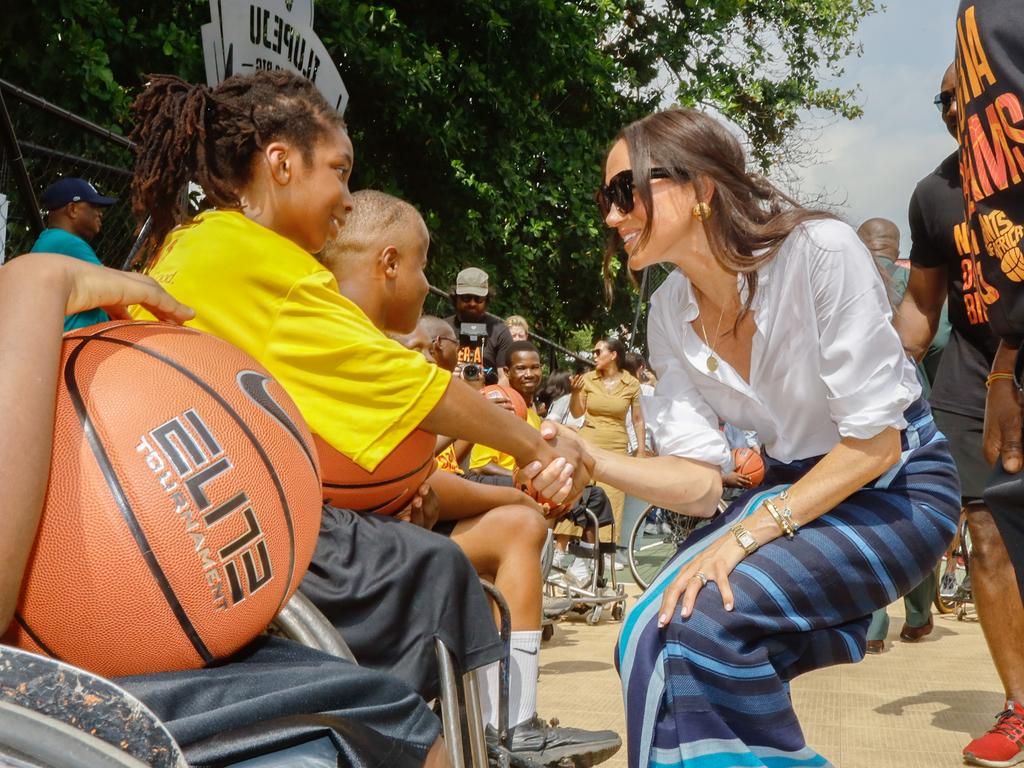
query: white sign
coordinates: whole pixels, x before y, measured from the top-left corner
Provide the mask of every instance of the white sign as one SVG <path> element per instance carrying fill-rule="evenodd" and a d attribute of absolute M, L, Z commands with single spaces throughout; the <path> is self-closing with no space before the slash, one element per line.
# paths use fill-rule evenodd
<path fill-rule="evenodd" d="M 348 93 L 333 61 L 320 39 L 312 30 L 313 0 L 211 0 L 211 23 L 201 28 L 206 65 L 207 83 L 212 86 L 235 74 L 250 74 L 258 70 L 287 69 L 298 73 L 312 81 L 332 106 L 342 115 L 347 105 Z"/>

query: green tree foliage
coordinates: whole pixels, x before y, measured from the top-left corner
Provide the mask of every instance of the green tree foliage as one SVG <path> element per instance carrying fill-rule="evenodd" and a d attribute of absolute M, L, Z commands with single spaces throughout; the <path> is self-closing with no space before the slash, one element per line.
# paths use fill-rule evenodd
<path fill-rule="evenodd" d="M 494 309 L 527 315 L 539 332 L 561 339 L 582 323 L 601 328 L 630 322 L 635 291 L 619 290 L 613 307 L 603 307 L 599 266 L 604 234 L 592 200 L 604 151 L 621 126 L 671 100 L 715 108 L 746 131 L 754 155 L 766 167 L 798 125 L 799 110 L 816 107 L 851 118 L 859 114 L 852 94 L 824 87 L 821 82 L 839 73 L 843 58 L 853 51 L 858 20 L 875 8 L 871 0 L 451 0 L 317 3 L 315 28 L 335 58 L 352 97 L 347 115 L 357 154 L 354 186 L 382 188 L 410 200 L 422 210 L 432 233 L 430 277 L 435 284 L 447 288 L 460 268 L 472 264 L 488 268 L 499 292 Z M 0 31 L 1 76 L 101 124 L 128 131 L 128 105 L 148 72 L 172 72 L 193 80 L 204 77 L 198 27 L 209 19 L 208 3 L 188 0 L 153 3 L 132 0 L 45 0 L 23 5 Z"/>

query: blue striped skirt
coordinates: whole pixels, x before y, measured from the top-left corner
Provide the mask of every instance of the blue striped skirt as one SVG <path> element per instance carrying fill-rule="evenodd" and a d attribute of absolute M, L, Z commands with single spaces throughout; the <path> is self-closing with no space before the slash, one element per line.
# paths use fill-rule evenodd
<path fill-rule="evenodd" d="M 763 499 L 777 494 L 805 474 L 819 459 L 783 464 L 769 460 L 766 482 L 735 501 L 727 511 L 686 540 L 625 619 L 616 652 L 626 708 L 629 765 L 690 768 L 829 766 L 830 762 L 807 746 L 789 695 L 789 681 L 802 672 L 863 659 L 869 615 L 919 584 L 951 542 L 960 512 L 959 479 L 944 436 L 935 427 L 928 405 L 920 400 L 905 412 L 909 425 L 902 433 L 902 458 L 891 470 L 800 530 L 795 539 L 777 538 L 741 562 L 730 577 L 736 609 L 724 611 L 720 592 L 712 581 L 700 592 L 692 615 L 683 621 L 676 609 L 669 625 L 659 630 L 657 617 L 663 591 L 682 566 L 756 509 Z"/>

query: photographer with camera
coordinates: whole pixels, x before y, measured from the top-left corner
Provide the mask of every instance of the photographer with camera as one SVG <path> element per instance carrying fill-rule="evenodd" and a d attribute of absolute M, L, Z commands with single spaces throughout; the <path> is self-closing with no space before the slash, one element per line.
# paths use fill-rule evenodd
<path fill-rule="evenodd" d="M 458 371 L 467 382 L 474 384 L 480 374 L 472 365 L 482 369 L 481 387 L 485 384 L 501 383 L 501 369 L 507 365 L 508 348 L 512 341 L 510 332 L 504 321 L 486 311 L 493 294 L 489 286 L 489 278 L 487 272 L 475 267 L 469 267 L 458 273 L 454 289 L 449 293 L 455 313 L 445 319 L 459 336 Z"/>

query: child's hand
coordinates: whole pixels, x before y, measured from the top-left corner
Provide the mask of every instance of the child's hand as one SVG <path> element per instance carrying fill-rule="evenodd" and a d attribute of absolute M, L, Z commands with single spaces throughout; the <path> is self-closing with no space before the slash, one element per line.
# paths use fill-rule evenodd
<path fill-rule="evenodd" d="M 13 259 L 4 269 L 30 270 L 39 273 L 39 279 L 49 279 L 50 274 L 56 278 L 56 284 L 66 291 L 65 315 L 101 307 L 113 318 L 129 318 L 128 307 L 132 305 L 142 305 L 160 320 L 181 323 L 194 317 L 194 311 L 176 300 L 151 278 L 144 275 L 107 268 L 62 255 L 47 253 L 31 253 Z"/>
<path fill-rule="evenodd" d="M 431 530 L 438 520 L 440 509 L 440 504 L 437 496 L 428 483 L 423 483 L 410 503 L 406 508 L 395 516 L 427 530 Z"/>
<path fill-rule="evenodd" d="M 734 470 L 722 476 L 722 482 L 724 486 L 735 488 L 750 488 L 752 485 L 752 481 L 749 475 L 742 474 Z"/>

